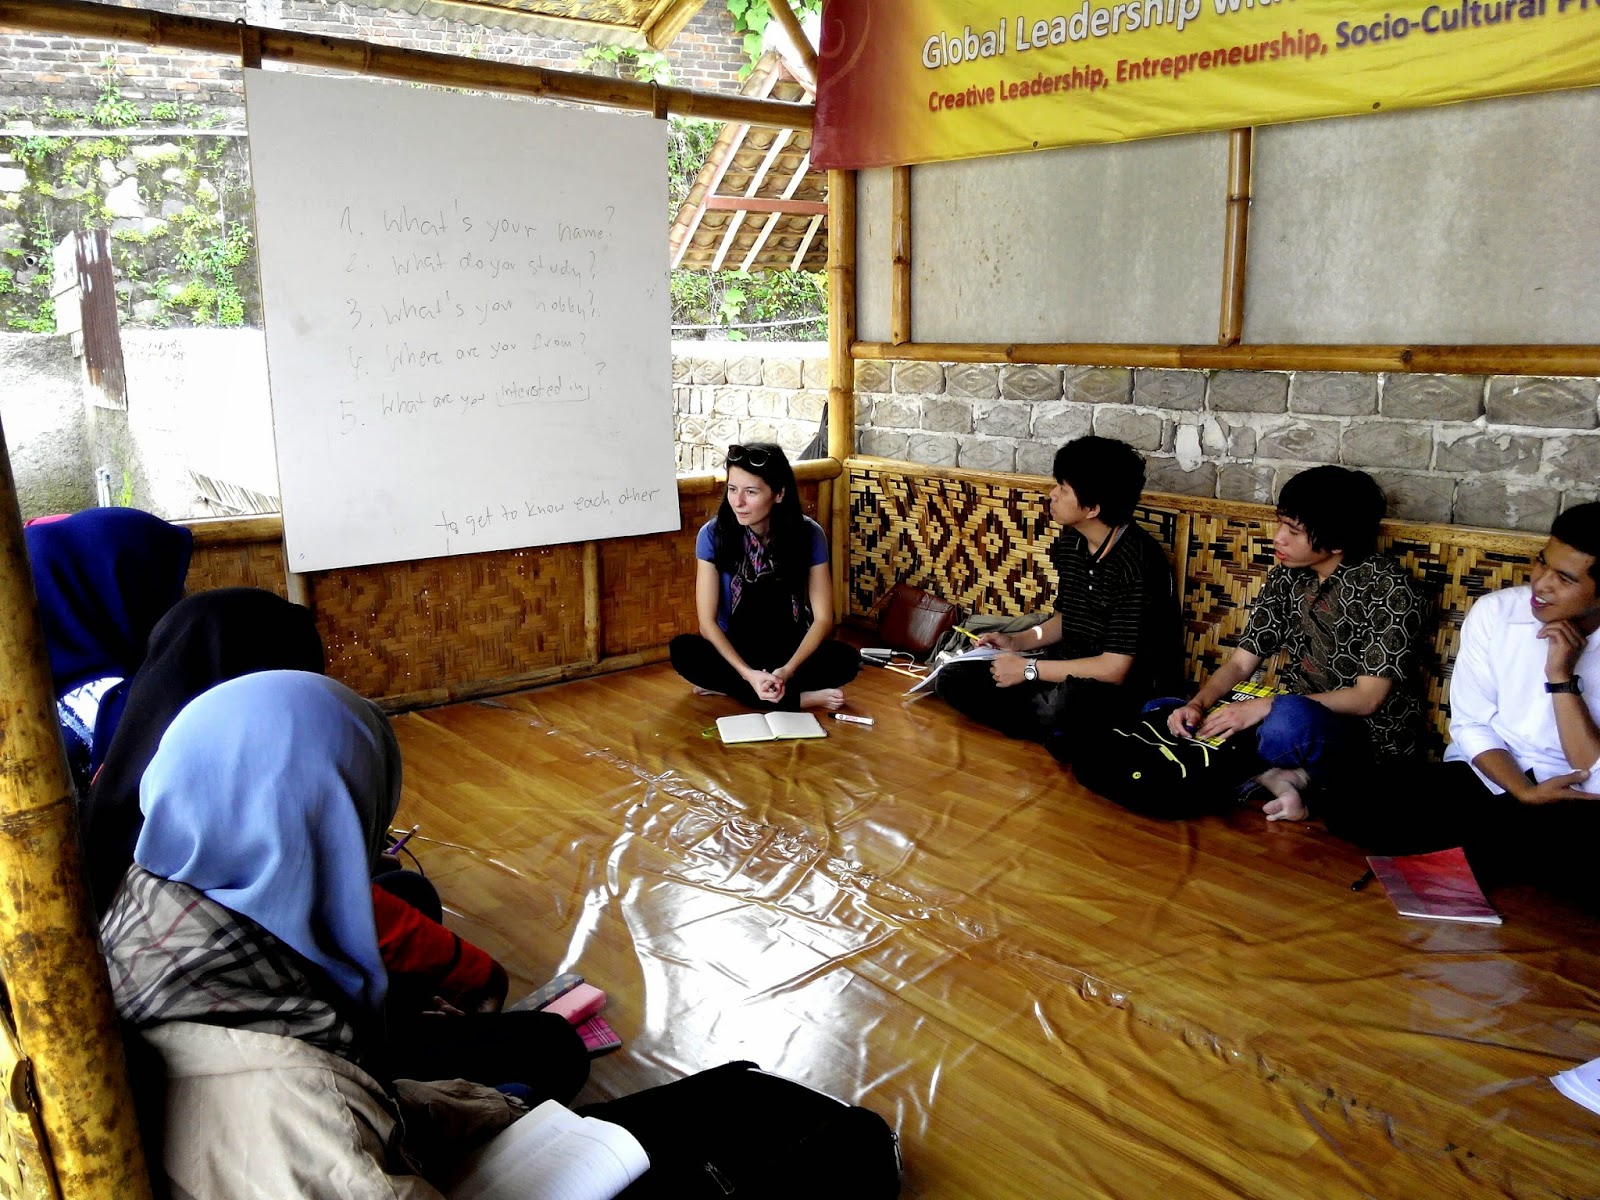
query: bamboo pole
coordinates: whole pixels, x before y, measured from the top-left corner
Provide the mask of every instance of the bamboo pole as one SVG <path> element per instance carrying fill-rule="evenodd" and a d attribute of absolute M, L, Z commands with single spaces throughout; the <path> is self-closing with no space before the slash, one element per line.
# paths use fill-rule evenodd
<path fill-rule="evenodd" d="M 327 68 L 422 83 L 488 90 L 652 112 L 664 96 L 667 110 L 677 115 L 801 130 L 812 129 L 815 106 L 651 84 L 369 44 L 361 41 L 259 27 L 261 57 L 299 67 Z M 67 36 L 129 42 L 236 57 L 241 51 L 241 24 L 75 0 L 0 0 L 0 25 Z"/>
<path fill-rule="evenodd" d="M 151 1196 L 107 974 L 95 935 L 92 912 L 83 888 L 74 794 L 60 741 L 47 654 L 29 568 L 12 470 L 0 427 L 0 635 L 0 966 L 22 1049 L 30 1060 L 47 1150 L 62 1194 L 73 1199 L 142 1200 Z"/>
<path fill-rule="evenodd" d="M 584 634 L 585 638 L 584 663 L 590 665 L 598 664 L 601 658 L 603 639 L 601 595 L 602 586 L 600 553 L 598 542 L 588 540 L 583 547 Z"/>
<path fill-rule="evenodd" d="M 805 33 L 799 19 L 788 0 L 769 0 L 769 11 L 782 27 L 794 46 L 800 64 L 807 77 L 801 80 L 815 90 L 819 66 L 817 53 Z"/>
<path fill-rule="evenodd" d="M 1600 375 L 1600 345 L 1463 345 L 1441 346 L 1289 344 L 1223 346 L 1113 343 L 1036 343 L 1032 344 L 855 342 L 850 350 L 855 359 L 979 363 L 1014 363 L 1205 369 L 1355 371 L 1432 374 L 1560 375 L 1583 376 Z"/>
<path fill-rule="evenodd" d="M 828 258 L 830 379 L 828 444 L 830 457 L 842 465 L 853 453 L 855 436 L 853 347 L 856 331 L 856 177 L 853 171 L 833 170 L 828 171 Z M 835 487 L 830 525 L 836 618 L 847 610 L 847 571 L 849 552 L 849 487 Z"/>
<path fill-rule="evenodd" d="M 1221 346 L 1232 346 L 1241 342 L 1245 297 L 1249 215 L 1253 191 L 1252 157 L 1253 153 L 1253 128 L 1230 130 L 1228 152 L 1225 239 L 1218 341 Z"/>
<path fill-rule="evenodd" d="M 671 0 L 663 12 L 642 31 L 649 45 L 657 51 L 665 50 L 704 4 L 704 0 Z"/>
<path fill-rule="evenodd" d="M 898 346 L 912 341 L 912 219 L 911 168 L 907 165 L 893 168 L 892 221 L 892 291 L 891 340 Z"/>

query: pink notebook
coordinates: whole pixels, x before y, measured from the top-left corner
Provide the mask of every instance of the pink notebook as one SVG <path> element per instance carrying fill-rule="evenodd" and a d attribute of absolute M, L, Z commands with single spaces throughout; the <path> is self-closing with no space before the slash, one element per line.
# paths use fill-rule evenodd
<path fill-rule="evenodd" d="M 1381 882 L 1400 915 L 1408 917 L 1499 925 L 1503 920 L 1488 903 L 1473 873 L 1463 850 L 1459 847 L 1425 854 L 1405 856 L 1369 856 L 1368 861 L 1376 878 Z"/>

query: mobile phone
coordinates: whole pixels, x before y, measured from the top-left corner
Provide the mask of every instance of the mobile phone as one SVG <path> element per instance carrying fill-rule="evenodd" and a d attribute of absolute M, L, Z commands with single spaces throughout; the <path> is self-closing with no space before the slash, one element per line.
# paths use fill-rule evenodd
<path fill-rule="evenodd" d="M 573 1025 L 579 1025 L 602 1010 L 607 1002 L 606 993 L 597 987 L 584 983 L 544 1006 L 543 1011 L 556 1013 L 564 1017 Z"/>
<path fill-rule="evenodd" d="M 613 1028 L 601 1017 L 595 1016 L 588 1019 L 576 1027 L 591 1057 L 598 1057 L 611 1052 L 621 1047 L 622 1041 Z"/>
<path fill-rule="evenodd" d="M 560 974 L 508 1008 L 507 1011 L 539 1010 L 583 984 L 585 979 L 579 974 L 569 972 Z"/>

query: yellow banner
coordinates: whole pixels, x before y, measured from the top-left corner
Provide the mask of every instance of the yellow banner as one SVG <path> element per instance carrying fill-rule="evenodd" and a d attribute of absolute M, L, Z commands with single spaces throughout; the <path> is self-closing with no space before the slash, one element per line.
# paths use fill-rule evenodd
<path fill-rule="evenodd" d="M 1001 0 L 826 0 L 813 160 L 821 167 L 856 169 L 1433 105 L 1486 96 L 1590 86 L 1600 83 L 1600 0 L 1149 0 L 1065 2 L 1034 8 Z"/>

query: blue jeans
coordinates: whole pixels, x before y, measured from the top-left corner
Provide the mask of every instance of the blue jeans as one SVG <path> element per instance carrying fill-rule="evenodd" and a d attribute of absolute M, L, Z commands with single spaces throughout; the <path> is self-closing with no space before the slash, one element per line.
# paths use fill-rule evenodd
<path fill-rule="evenodd" d="M 1256 754 L 1269 767 L 1304 768 L 1312 781 L 1323 781 L 1366 766 L 1371 759 L 1371 746 L 1365 723 L 1361 718 L 1337 713 L 1301 695 L 1281 695 L 1275 698 L 1269 715 L 1257 729 Z"/>

